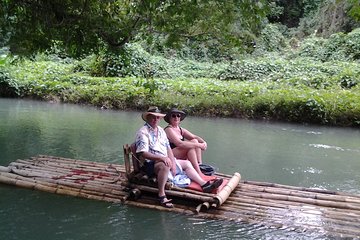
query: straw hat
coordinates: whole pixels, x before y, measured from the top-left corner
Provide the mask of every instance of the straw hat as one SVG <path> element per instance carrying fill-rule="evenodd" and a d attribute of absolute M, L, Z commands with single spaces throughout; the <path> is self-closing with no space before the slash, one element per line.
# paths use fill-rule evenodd
<path fill-rule="evenodd" d="M 168 112 L 164 118 L 164 120 L 168 123 L 170 123 L 170 120 L 171 114 L 176 113 L 180 114 L 181 115 L 180 120 L 181 121 L 185 119 L 186 115 L 187 114 L 183 111 L 177 109 L 177 108 L 173 108 L 169 111 Z"/>
<path fill-rule="evenodd" d="M 164 118 L 166 114 L 162 114 L 160 110 L 159 111 L 158 107 L 152 106 L 148 108 L 147 112 L 144 112 L 142 115 L 142 119 L 145 121 L 147 121 L 148 114 L 149 116 L 150 114 L 156 116 L 158 116 L 162 118 L 163 116 Z"/>

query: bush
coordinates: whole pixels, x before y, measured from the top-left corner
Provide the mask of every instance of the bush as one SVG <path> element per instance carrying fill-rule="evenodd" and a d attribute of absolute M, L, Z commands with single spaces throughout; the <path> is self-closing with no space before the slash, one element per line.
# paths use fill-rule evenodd
<path fill-rule="evenodd" d="M 360 28 L 358 28 L 347 34 L 345 44 L 346 53 L 349 55 L 349 59 L 358 60 L 360 60 Z"/>
<path fill-rule="evenodd" d="M 325 62 L 328 61 L 355 61 L 360 59 L 360 28 L 354 30 L 348 34 L 340 33 L 333 34 L 327 39 L 316 37 L 311 37 L 303 41 L 299 50 L 297 53 L 297 56 L 308 57 Z"/>
<path fill-rule="evenodd" d="M 207 77 L 214 77 L 218 76 L 218 70 L 224 68 L 224 64 L 222 63 L 215 64 L 210 62 L 200 62 L 188 59 L 168 58 L 162 57 L 164 56 L 151 55 L 142 48 L 140 44 L 135 43 L 133 44 L 127 44 L 125 48 L 118 54 L 108 53 L 105 52 L 97 56 L 93 55 L 90 56 L 77 62 L 74 71 L 79 72 L 87 73 L 92 76 L 101 77 L 127 77 L 156 78 L 167 78 L 190 77 L 194 78 Z"/>
<path fill-rule="evenodd" d="M 9 73 L 4 69 L 1 66 L 0 68 L 0 97 L 18 97 L 20 94 L 20 90 L 17 81 L 10 77 Z"/>
<path fill-rule="evenodd" d="M 267 24 L 263 30 L 261 31 L 260 36 L 257 41 L 255 47 L 256 50 L 254 51 L 253 55 L 258 56 L 260 56 L 264 54 L 264 52 L 281 52 L 288 47 L 287 41 L 283 35 L 280 31 L 278 26 L 274 24 Z"/>
<path fill-rule="evenodd" d="M 267 59 L 257 60 L 248 59 L 244 60 L 231 62 L 227 67 L 227 68 L 220 72 L 219 79 L 224 80 L 230 80 L 251 81 L 261 81 L 265 79 L 273 73 L 279 72 L 281 67 L 281 63 L 267 61 Z"/>

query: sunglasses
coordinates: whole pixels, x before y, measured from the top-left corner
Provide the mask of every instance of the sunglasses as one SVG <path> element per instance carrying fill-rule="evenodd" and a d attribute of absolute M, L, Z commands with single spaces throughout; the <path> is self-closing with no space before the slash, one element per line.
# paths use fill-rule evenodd
<path fill-rule="evenodd" d="M 180 118 L 181 118 L 181 115 L 179 114 L 172 114 L 171 117 L 173 118 L 177 118 L 175 117 Z"/>

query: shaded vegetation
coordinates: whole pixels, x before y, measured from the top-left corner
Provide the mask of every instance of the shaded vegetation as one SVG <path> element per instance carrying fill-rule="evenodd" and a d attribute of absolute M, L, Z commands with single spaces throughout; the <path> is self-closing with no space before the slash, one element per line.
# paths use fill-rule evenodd
<path fill-rule="evenodd" d="M 9 46 L 12 53 L 16 54 L 29 55 L 38 51 L 45 51 L 55 44 L 61 47 L 68 56 L 79 57 L 100 51 L 105 48 L 113 52 L 121 51 L 124 45 L 139 38 L 145 40 L 149 43 L 157 41 L 157 36 L 161 36 L 165 46 L 174 46 L 191 41 L 206 42 L 210 40 L 226 47 L 236 46 L 240 49 L 248 44 L 247 37 L 248 32 L 255 33 L 259 31 L 261 21 L 266 17 L 267 5 L 267 0 L 228 0 L 224 1 L 212 0 L 203 1 L 191 0 L 180 0 L 176 1 L 166 0 L 111 0 L 107 1 L 89 0 L 37 0 L 33 1 L 23 0 L 0 0 L 0 35 L 4 40 L 5 46 Z"/>

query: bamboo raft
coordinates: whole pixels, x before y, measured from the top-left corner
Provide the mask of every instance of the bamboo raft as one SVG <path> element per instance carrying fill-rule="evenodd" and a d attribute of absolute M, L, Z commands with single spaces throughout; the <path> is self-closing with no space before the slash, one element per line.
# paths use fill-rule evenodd
<path fill-rule="evenodd" d="M 13 161 L 8 167 L 0 166 L 0 183 L 41 191 L 115 203 L 121 203 L 133 206 L 179 213 L 197 216 L 203 218 L 226 220 L 243 223 L 262 225 L 268 227 L 303 232 L 314 232 L 329 236 L 349 238 L 358 238 L 360 234 L 360 195 L 349 194 L 325 190 L 290 186 L 271 183 L 240 180 L 239 174 L 233 176 L 217 173 L 216 175 L 230 181 L 237 179 L 235 189 L 224 189 L 216 195 L 176 187 L 166 190 L 167 195 L 173 199 L 174 208 L 164 208 L 158 204 L 156 187 L 139 184 L 128 181 L 129 165 L 120 165 L 40 155 L 29 159 Z"/>

